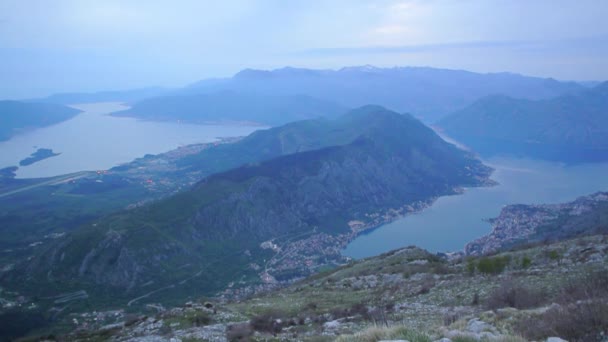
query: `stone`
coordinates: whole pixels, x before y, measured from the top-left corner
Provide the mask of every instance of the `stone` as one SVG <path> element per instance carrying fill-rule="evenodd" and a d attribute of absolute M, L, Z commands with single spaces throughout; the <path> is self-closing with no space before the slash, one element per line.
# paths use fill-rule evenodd
<path fill-rule="evenodd" d="M 567 340 L 562 339 L 558 337 L 550 337 L 548 338 L 547 338 L 546 342 L 567 342 Z"/>
<path fill-rule="evenodd" d="M 491 325 L 487 323 L 476 318 L 470 319 L 467 325 L 467 330 L 470 332 L 474 333 L 479 334 L 483 332 L 487 332 L 496 333 L 496 329 Z"/>
<path fill-rule="evenodd" d="M 325 329 L 336 329 L 340 327 L 340 323 L 338 320 L 334 320 L 324 323 L 323 325 Z"/>

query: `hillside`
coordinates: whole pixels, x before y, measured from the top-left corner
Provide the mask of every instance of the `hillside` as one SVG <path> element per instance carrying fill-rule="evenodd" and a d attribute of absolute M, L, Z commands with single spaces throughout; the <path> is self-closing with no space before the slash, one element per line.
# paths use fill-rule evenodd
<path fill-rule="evenodd" d="M 298 95 L 279 96 L 275 95 L 256 95 L 226 91 L 207 94 L 164 96 L 150 98 L 137 102 L 128 110 L 118 112 L 111 114 L 117 116 L 129 116 L 149 120 L 172 121 L 182 121 L 192 123 L 206 123 L 239 122 L 263 124 L 275 126 L 294 121 L 321 117 L 334 118 L 346 112 L 347 108 L 325 100 L 319 100 L 308 96 Z"/>
<path fill-rule="evenodd" d="M 32 129 L 49 126 L 69 119 L 77 115 L 80 111 L 76 109 L 60 105 L 40 103 L 33 103 L 14 101 L 0 101 L 0 141 L 7 140 L 15 135 Z"/>
<path fill-rule="evenodd" d="M 288 67 L 269 71 L 246 69 L 238 73 L 231 78 L 198 82 L 175 92 L 179 94 L 213 93 L 224 90 L 228 90 L 259 95 L 305 95 L 338 103 L 343 106 L 353 108 L 369 104 L 377 104 L 399 112 L 408 112 L 426 122 L 434 122 L 445 115 L 464 108 L 482 97 L 493 94 L 502 94 L 516 98 L 531 99 L 546 99 L 582 91 L 587 88 L 573 82 L 560 82 L 553 79 L 538 78 L 506 73 L 481 74 L 466 71 L 417 67 L 378 68 L 371 66 L 348 67 L 337 70 L 321 70 L 292 68 Z"/>
<path fill-rule="evenodd" d="M 414 342 L 449 341 L 544 341 L 550 337 L 559 337 L 571 341 L 602 341 L 603 333 L 608 327 L 608 268 L 608 237 L 597 235 L 530 247 L 491 256 L 446 259 L 412 246 L 341 266 L 305 279 L 283 289 L 235 302 L 205 299 L 192 300 L 179 307 L 150 306 L 146 314 L 134 315 L 122 310 L 81 314 L 70 325 L 73 332 L 64 336 L 65 340 L 83 341 L 100 340 L 127 341 L 228 341 L 251 340 L 316 341 L 355 341 L 405 340 Z"/>
<path fill-rule="evenodd" d="M 470 106 L 439 121 L 438 125 L 451 137 L 467 145 L 482 155 L 508 154 L 568 162 L 603 161 L 608 160 L 608 81 L 577 95 L 569 95 L 547 100 L 534 101 L 510 98 L 505 96 L 489 96 L 478 101 Z"/>
<path fill-rule="evenodd" d="M 333 120 L 319 119 L 294 122 L 283 126 L 258 131 L 242 139 L 224 139 L 218 143 L 200 144 L 185 146 L 156 156 L 148 155 L 102 173 L 91 172 L 77 175 L 69 182 L 42 180 L 14 180 L 14 169 L 7 168 L 0 179 L 0 206 L 3 210 L 0 214 L 0 226 L 5 227 L 0 233 L 0 248 L 12 251 L 1 255 L 0 260 L 8 265 L 33 255 L 53 240 L 51 236 L 76 230 L 84 224 L 94 222 L 101 217 L 117 210 L 138 207 L 187 189 L 203 178 L 215 173 L 222 172 L 250 163 L 256 163 L 290 154 L 352 143 L 359 136 L 381 131 L 382 123 L 365 114 L 375 107 L 364 107 L 338 119 Z M 22 187 L 26 188 L 32 183 L 46 182 L 50 184 L 7 196 L 2 195 Z M 70 178 L 63 176 L 56 179 Z"/>
<path fill-rule="evenodd" d="M 190 296 L 216 293 L 232 283 L 235 289 L 248 286 L 270 284 L 308 274 L 321 266 L 343 261 L 339 251 L 363 228 L 373 226 L 425 205 L 438 196 L 453 194 L 455 187 L 484 185 L 490 170 L 467 153 L 443 141 L 431 130 L 415 119 L 376 107 L 367 107 L 350 113 L 338 120 L 345 123 L 367 122 L 368 129 L 349 143 L 291 154 L 209 176 L 189 190 L 152 204 L 114 214 L 93 222 L 40 249 L 37 257 L 15 266 L 15 270 L 1 274 L 6 284 L 28 281 L 19 291 L 45 297 L 85 290 L 91 304 L 106 306 L 129 303 L 138 305 L 149 300 L 168 302 L 182 301 Z M 180 291 L 166 291 L 177 287 Z"/>

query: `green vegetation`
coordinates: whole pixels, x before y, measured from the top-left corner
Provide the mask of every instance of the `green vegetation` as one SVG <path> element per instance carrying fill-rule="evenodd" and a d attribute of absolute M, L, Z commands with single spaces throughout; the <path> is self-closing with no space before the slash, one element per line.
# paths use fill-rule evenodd
<path fill-rule="evenodd" d="M 442 140 L 431 130 L 410 116 L 397 114 L 376 106 L 368 106 L 354 111 L 334 122 L 308 121 L 253 135 L 247 139 L 263 141 L 271 137 L 269 147 L 274 149 L 277 137 L 292 144 L 279 144 L 287 148 L 276 153 L 287 153 L 309 141 L 322 145 L 338 141 L 342 144 L 285 155 L 211 175 L 189 190 L 151 204 L 102 217 L 95 216 L 82 217 L 89 202 L 76 203 L 70 209 L 79 212 L 71 215 L 82 220 L 83 225 L 62 239 L 52 241 L 36 251 L 36 259 L 16 265 L 6 278 L 11 282 L 22 282 L 24 277 L 29 277 L 24 291 L 39 291 L 48 297 L 59 291 L 87 289 L 96 302 L 114 303 L 127 300 L 138 306 L 137 297 L 157 289 L 178 287 L 179 291 L 154 291 L 154 299 L 166 303 L 174 303 L 194 293 L 209 295 L 225 288 L 228 283 L 237 279 L 244 284 L 259 283 L 259 273 L 248 265 L 263 265 L 274 253 L 260 248 L 260 243 L 276 237 L 318 233 L 334 236 L 350 232 L 348 221 L 355 219 L 367 221 L 366 213 L 383 212 L 389 209 L 451 193 L 454 186 L 479 185 L 491 171 L 469 154 Z M 67 193 L 58 192 L 75 201 L 81 201 L 93 184 L 80 183 Z M 283 270 L 276 275 L 281 278 L 300 274 L 298 265 L 292 270 Z M 417 291 L 428 292 L 435 283 L 426 278 Z M 229 156 L 237 152 L 246 142 L 223 149 Z M 108 197 L 119 195 L 121 187 L 118 181 L 108 193 Z M 40 226 L 56 227 L 59 222 L 70 222 L 61 217 Z M 342 128 L 343 133 L 327 139 L 327 131 Z M 428 262 L 438 273 L 444 271 L 436 259 Z M 49 271 L 53 276 L 53 286 L 46 286 Z M 139 285 L 150 282 L 154 284 L 153 290 Z M 72 222 L 65 230 L 72 230 L 78 222 Z M 68 201 L 50 202 L 68 206 Z M 104 190 L 95 188 L 95 193 L 103 195 Z M 128 193 L 133 189 L 125 185 L 124 191 Z M 308 135 L 312 128 L 318 135 Z M 404 272 L 397 267 L 394 272 Z"/>
<path fill-rule="evenodd" d="M 503 272 L 510 261 L 510 258 L 507 256 L 498 256 L 494 257 L 486 257 L 480 258 L 477 262 L 476 267 L 479 272 L 483 274 L 498 274 Z"/>
<path fill-rule="evenodd" d="M 353 335 L 349 335 L 341 336 L 335 340 L 338 342 L 374 342 L 382 340 L 404 340 L 412 342 L 431 342 L 432 340 L 430 336 L 424 333 L 412 330 L 404 326 L 393 326 L 389 328 L 375 327 L 369 328 L 366 330 Z"/>
<path fill-rule="evenodd" d="M 532 265 L 532 261 L 528 256 L 524 256 L 521 260 L 521 267 L 525 269 L 526 268 L 530 267 L 531 263 Z"/>
<path fill-rule="evenodd" d="M 489 341 L 522 342 L 528 340 L 543 340 L 552 335 L 574 341 L 593 340 L 608 327 L 606 319 L 607 284 L 608 237 L 600 235 L 529 247 L 502 253 L 489 258 L 521 261 L 525 256 L 534 261 L 534 270 L 508 266 L 501 274 L 466 274 L 467 260 L 461 259 L 446 260 L 415 247 L 402 248 L 379 256 L 353 262 L 296 283 L 286 288 L 257 295 L 241 301 L 205 305 L 207 300 L 191 302 L 183 306 L 164 311 L 153 317 L 124 318 L 126 327 L 117 330 L 99 329 L 86 330 L 62 337 L 68 340 L 125 339 L 146 335 L 191 339 L 202 335 L 209 339 L 226 337 L 230 340 L 288 340 L 321 341 L 337 339 L 341 341 L 377 341 L 383 339 L 404 339 L 410 341 L 435 341 L 444 337 L 457 341 Z M 561 265 L 543 256 L 552 250 L 569 250 Z M 421 290 L 431 278 L 434 284 L 426 291 Z"/>

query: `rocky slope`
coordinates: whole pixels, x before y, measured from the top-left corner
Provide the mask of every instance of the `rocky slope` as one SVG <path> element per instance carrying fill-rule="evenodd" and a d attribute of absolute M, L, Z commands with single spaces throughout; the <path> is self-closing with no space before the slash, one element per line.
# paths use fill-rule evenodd
<path fill-rule="evenodd" d="M 95 340 L 122 341 L 234 341 L 242 340 L 351 341 L 407 340 L 412 341 L 539 341 L 558 336 L 569 341 L 601 341 L 608 326 L 608 279 L 606 275 L 608 260 L 608 238 L 602 235 L 585 237 L 503 253 L 492 257 L 476 257 L 465 259 L 442 259 L 419 248 L 409 247 L 345 265 L 334 270 L 316 275 L 284 289 L 237 302 L 225 302 L 205 299 L 192 301 L 178 307 L 168 309 L 159 305 L 149 305 L 147 315 L 134 315 L 121 310 L 73 315 L 70 325 L 74 331 L 58 340 L 90 341 Z M 501 268 L 489 269 L 482 265 L 493 264 L 501 259 Z"/>
<path fill-rule="evenodd" d="M 572 202 L 560 204 L 546 205 L 510 205 L 502 209 L 500 215 L 496 218 L 491 220 L 492 226 L 492 232 L 466 245 L 465 250 L 466 255 L 481 255 L 491 253 L 524 243 L 535 243 L 550 240 L 557 240 L 585 234 L 589 235 L 601 233 L 608 234 L 608 192 L 599 192 L 594 194 L 581 197 Z"/>

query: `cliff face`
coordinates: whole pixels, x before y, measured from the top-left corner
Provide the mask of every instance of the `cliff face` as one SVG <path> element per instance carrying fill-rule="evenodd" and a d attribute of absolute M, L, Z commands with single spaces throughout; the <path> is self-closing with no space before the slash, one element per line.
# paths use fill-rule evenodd
<path fill-rule="evenodd" d="M 190 190 L 153 204 L 132 210 L 117 213 L 78 231 L 63 241 L 51 246 L 28 264 L 28 275 L 32 281 L 44 283 L 50 279 L 59 284 L 68 284 L 77 288 L 114 288 L 113 296 L 135 297 L 165 287 L 180 286 L 182 290 L 171 293 L 181 299 L 192 293 L 212 293 L 224 288 L 229 282 L 240 280 L 244 284 L 255 282 L 269 272 L 268 263 L 275 253 L 260 246 L 262 242 L 273 239 L 296 241 L 313 236 L 337 237 L 352 236 L 350 221 L 370 222 L 370 213 L 381 213 L 446 194 L 452 194 L 455 187 L 482 185 L 492 171 L 465 152 L 443 141 L 428 128 L 413 118 L 374 107 L 342 119 L 347 123 L 362 120 L 368 121 L 371 129 L 348 144 L 291 154 L 207 177 Z M 316 260 L 313 267 L 328 261 Z M 314 259 L 316 252 L 310 252 L 309 257 Z M 285 249 L 293 247 L 285 242 Z"/>
<path fill-rule="evenodd" d="M 572 202 L 562 204 L 546 205 L 510 205 L 504 208 L 499 216 L 492 220 L 492 233 L 471 242 L 465 246 L 465 254 L 470 255 L 481 255 L 494 252 L 520 244 L 533 243 L 548 240 L 557 240 L 582 235 L 587 235 L 608 232 L 608 192 L 600 192 L 587 196 L 581 197 Z"/>

